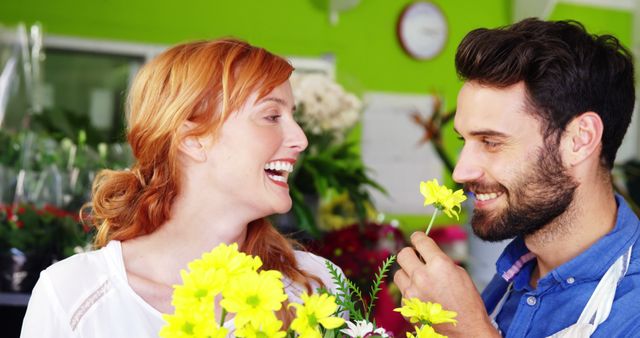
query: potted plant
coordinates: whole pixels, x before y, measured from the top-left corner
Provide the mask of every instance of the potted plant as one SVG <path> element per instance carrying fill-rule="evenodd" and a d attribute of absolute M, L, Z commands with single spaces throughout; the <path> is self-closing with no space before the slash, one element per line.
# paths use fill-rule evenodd
<path fill-rule="evenodd" d="M 40 272 L 53 263 L 86 248 L 92 235 L 90 229 L 82 225 L 77 215 L 49 205 L 39 208 L 32 204 L 22 204 L 20 205 L 0 205 L 0 270 L 2 274 L 0 281 L 2 291 L 21 292 L 30 292 L 37 280 Z"/>

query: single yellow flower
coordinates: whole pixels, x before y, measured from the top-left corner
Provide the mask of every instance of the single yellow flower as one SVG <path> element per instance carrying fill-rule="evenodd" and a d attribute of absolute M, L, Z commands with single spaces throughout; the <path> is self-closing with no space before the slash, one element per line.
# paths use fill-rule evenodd
<path fill-rule="evenodd" d="M 244 326 L 235 330 L 234 334 L 236 337 L 253 338 L 282 338 L 286 336 L 286 332 L 280 330 L 282 326 L 283 322 L 277 319 L 274 314 L 271 319 L 266 320 L 257 325 L 253 323 L 249 322 Z"/>
<path fill-rule="evenodd" d="M 423 302 L 417 298 L 405 299 L 403 297 L 402 301 L 404 305 L 400 308 L 393 309 L 396 312 L 400 312 L 404 317 L 409 318 L 411 323 L 415 323 L 419 322 L 425 324 L 431 325 L 445 323 L 452 323 L 455 325 L 458 321 L 454 319 L 457 315 L 457 312 L 443 310 L 441 305 L 437 303 Z"/>
<path fill-rule="evenodd" d="M 456 217 L 459 221 L 459 213 L 461 209 L 460 204 L 467 199 L 462 189 L 452 192 L 451 189 L 446 188 L 449 194 L 447 196 L 442 202 L 443 210 L 446 215 L 451 218 Z"/>
<path fill-rule="evenodd" d="M 332 329 L 337 328 L 344 324 L 343 318 L 333 316 L 338 309 L 334 296 L 330 296 L 326 294 L 314 294 L 310 296 L 306 292 L 300 295 L 304 304 L 293 303 L 289 305 L 296 308 L 296 317 L 291 324 L 290 328 L 299 334 L 299 338 L 321 338 L 320 325 L 326 329 Z"/>
<path fill-rule="evenodd" d="M 443 197 L 443 187 L 439 185 L 437 179 L 434 179 L 430 181 L 424 181 L 420 182 L 420 192 L 425 198 L 424 202 L 424 206 L 438 203 Z"/>
<path fill-rule="evenodd" d="M 425 206 L 433 204 L 435 208 L 441 210 L 450 217 L 455 217 L 459 220 L 459 213 L 461 209 L 460 204 L 467 199 L 462 189 L 460 189 L 454 192 L 445 186 L 440 186 L 436 178 L 426 182 L 422 181 L 420 184 L 420 192 L 425 198 L 424 204 Z"/>
<path fill-rule="evenodd" d="M 189 273 L 183 270 L 181 272 L 183 283 L 182 285 L 174 285 L 174 290 L 172 300 L 172 305 L 177 309 L 185 308 L 188 309 L 202 306 L 209 309 L 210 312 L 213 307 L 215 296 L 221 292 L 224 286 L 223 282 L 227 279 L 223 275 L 225 271 L 217 270 L 196 270 Z"/>
<path fill-rule="evenodd" d="M 230 245 L 222 243 L 208 253 L 203 254 L 202 258 L 188 264 L 190 271 L 210 271 L 214 270 L 223 272 L 217 275 L 218 278 L 224 278 L 218 282 L 227 285 L 229 280 L 234 280 L 236 276 L 242 275 L 245 271 L 256 271 L 262 266 L 262 262 L 259 257 L 255 257 L 239 252 L 237 242 Z"/>
<path fill-rule="evenodd" d="M 407 333 L 407 338 L 444 338 L 448 337 L 437 333 L 431 326 L 427 325 L 423 325 L 422 327 L 416 329 L 416 335 L 410 334 L 412 333 Z"/>
<path fill-rule="evenodd" d="M 223 338 L 228 334 L 228 329 L 219 326 L 215 321 L 213 317 L 213 311 L 190 311 L 188 308 L 183 310 L 177 310 L 175 314 L 171 315 L 164 314 L 163 317 L 166 322 L 159 333 L 159 336 L 163 338 L 200 337 Z"/>
<path fill-rule="evenodd" d="M 263 322 L 268 320 L 273 316 L 273 312 L 281 309 L 282 303 L 288 297 L 284 292 L 284 286 L 281 280 L 282 275 L 279 271 L 272 270 L 258 272 L 252 271 L 248 271 L 234 278 L 233 282 L 223 292 L 223 300 L 219 303 L 225 310 L 231 313 L 235 313 L 234 323 L 237 327 L 241 327 L 250 322 L 255 325 L 259 325 Z"/>

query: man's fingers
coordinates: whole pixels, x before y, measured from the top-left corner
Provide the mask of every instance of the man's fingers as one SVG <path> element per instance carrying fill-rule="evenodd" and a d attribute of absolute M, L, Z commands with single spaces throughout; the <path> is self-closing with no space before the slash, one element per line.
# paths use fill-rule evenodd
<path fill-rule="evenodd" d="M 413 248 L 409 247 L 405 247 L 398 253 L 397 260 L 398 263 L 408 276 L 411 276 L 415 270 L 421 267 L 423 263 L 418 257 L 415 252 Z"/>
<path fill-rule="evenodd" d="M 400 269 L 395 273 L 394 278 L 394 282 L 404 296 L 404 294 L 406 289 L 408 289 L 411 283 L 411 281 L 409 277 L 405 271 L 401 269 Z"/>
<path fill-rule="evenodd" d="M 428 237 L 425 233 L 421 232 L 416 232 L 411 235 L 411 241 L 413 245 L 416 250 L 420 255 L 426 264 L 428 265 L 430 257 L 446 255 L 431 238 Z"/>
<path fill-rule="evenodd" d="M 402 297 L 407 299 L 420 297 L 416 291 L 416 287 L 412 283 L 411 278 L 407 275 L 405 271 L 399 269 L 394 276 L 394 281 L 396 285 L 399 289 L 402 295 Z"/>

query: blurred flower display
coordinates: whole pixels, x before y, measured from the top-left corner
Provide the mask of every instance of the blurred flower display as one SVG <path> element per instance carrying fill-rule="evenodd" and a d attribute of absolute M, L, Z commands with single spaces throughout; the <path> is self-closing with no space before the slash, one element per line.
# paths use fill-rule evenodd
<path fill-rule="evenodd" d="M 79 217 L 79 209 L 89 198 L 92 182 L 96 172 L 103 168 L 125 168 L 130 162 L 131 155 L 127 148 L 119 144 L 100 144 L 94 147 L 86 143 L 87 136 L 83 131 L 79 132 L 75 140 L 67 138 L 57 139 L 45 134 L 37 134 L 31 131 L 21 132 L 11 132 L 0 130 L 0 181 L 0 271 L 2 282 L 0 286 L 1 291 L 30 292 L 41 271 L 54 262 L 90 248 L 92 232 L 81 224 Z"/>
<path fill-rule="evenodd" d="M 61 209 L 76 212 L 88 200 L 92 182 L 96 172 L 104 168 L 121 169 L 128 167 L 132 157 L 128 146 L 121 144 L 100 144 L 93 146 L 86 144 L 87 136 L 83 130 L 79 131 L 75 139 L 64 138 L 58 139 L 46 134 L 39 134 L 28 131 L 24 132 L 12 132 L 0 130 L 0 163 L 0 204 L 30 203 L 40 207 L 49 204 Z"/>
<path fill-rule="evenodd" d="M 52 263 L 85 249 L 93 233 L 81 224 L 77 213 L 69 212 L 49 205 L 39 208 L 29 204 L 22 204 L 18 205 L 0 205 L 0 291 L 30 292 L 42 270 Z"/>
<path fill-rule="evenodd" d="M 357 218 L 361 221 L 366 220 L 366 205 L 372 203 L 367 188 L 371 188 L 385 191 L 382 187 L 370 178 L 362 161 L 356 142 L 349 140 L 348 134 L 359 121 L 363 105 L 356 96 L 347 92 L 337 83 L 327 75 L 312 73 L 310 74 L 294 74 L 291 79 L 297 108 L 294 116 L 304 130 L 309 142 L 308 148 L 300 157 L 294 171 L 290 177 L 290 189 L 293 201 L 293 212 L 295 216 L 297 229 L 301 229 L 312 237 L 319 238 L 321 231 L 317 225 L 316 211 L 318 200 L 325 198 L 330 193 L 344 194 L 353 204 Z"/>

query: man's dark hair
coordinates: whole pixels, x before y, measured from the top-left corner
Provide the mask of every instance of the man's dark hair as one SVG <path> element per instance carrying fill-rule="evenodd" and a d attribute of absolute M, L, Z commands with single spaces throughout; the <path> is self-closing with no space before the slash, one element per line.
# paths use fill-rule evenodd
<path fill-rule="evenodd" d="M 496 29 L 476 29 L 467 34 L 458 48 L 455 61 L 458 74 L 463 81 L 476 81 L 484 85 L 502 88 L 524 81 L 526 90 L 528 111 L 542 121 L 544 137 L 555 136 L 556 143 L 569 122 L 575 117 L 591 110 L 599 115 L 604 125 L 602 144 L 601 162 L 606 168 L 611 169 L 618 149 L 630 123 L 635 98 L 633 65 L 630 52 L 612 35 L 589 35 L 582 24 L 575 21 L 564 21 L 548 22 L 530 18 L 509 26 Z"/>

